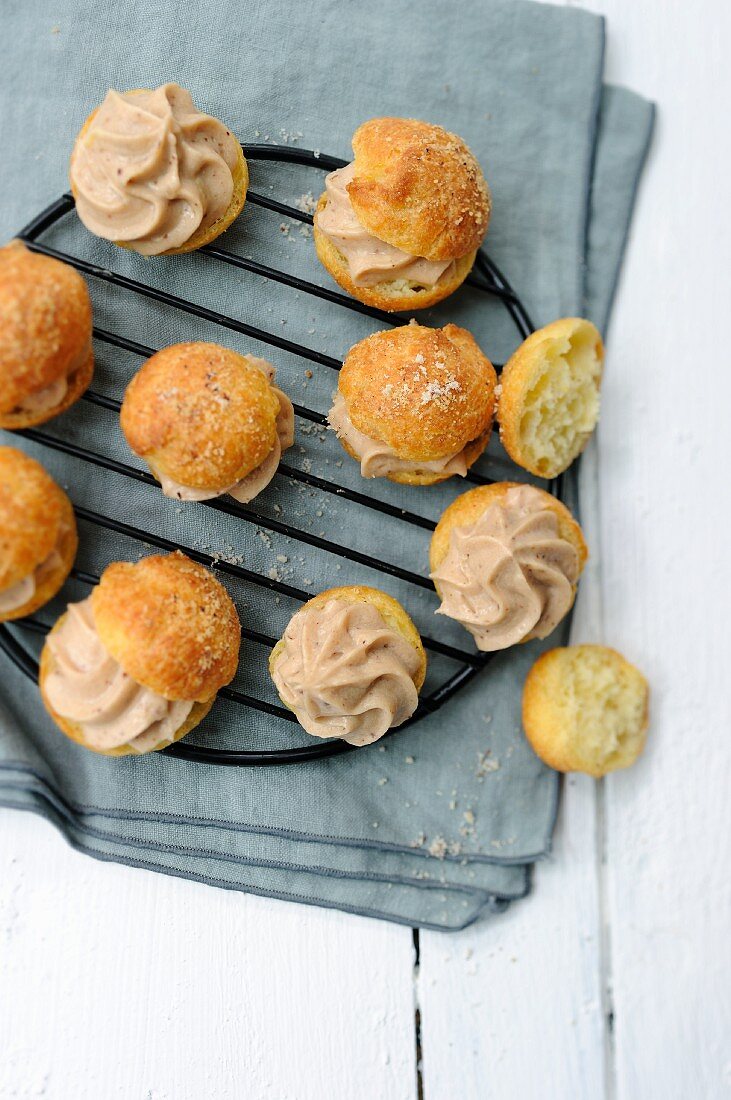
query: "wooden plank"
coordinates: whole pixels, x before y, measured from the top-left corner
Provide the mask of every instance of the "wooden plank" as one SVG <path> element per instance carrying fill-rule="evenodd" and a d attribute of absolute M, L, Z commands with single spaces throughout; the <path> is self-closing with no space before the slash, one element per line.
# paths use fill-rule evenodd
<path fill-rule="evenodd" d="M 411 932 L 393 925 L 234 893 L 90 859 L 73 851 L 49 825 L 32 815 L 0 810 L 0 1095 L 89 1100 L 116 1096 L 144 1100 L 198 1100 L 202 1097 L 291 1100 L 322 1100 L 326 1097 L 414 1100 L 416 1088 Z"/>
<path fill-rule="evenodd" d="M 601 550 L 604 561 L 605 638 L 644 666 L 654 687 L 653 723 L 647 755 L 633 771 L 609 779 L 598 794 L 596 819 L 585 779 L 567 789 L 554 864 L 537 875 L 535 896 L 502 919 L 452 940 L 423 935 L 420 989 L 427 1095 L 481 1097 L 616 1096 L 619 1100 L 721 1097 L 731 1083 L 729 909 L 728 736 L 731 725 L 727 686 L 729 598 L 725 475 L 729 376 L 718 360 L 719 328 L 728 311 L 729 216 L 724 183 L 730 153 L 724 108 L 731 81 L 721 53 L 731 31 L 729 6 L 716 1 L 636 5 L 634 0 L 599 0 L 588 5 L 609 19 L 608 76 L 660 101 L 660 122 L 611 333 L 607 388 L 600 439 L 602 479 Z M 583 987 L 600 997 L 605 982 L 610 988 L 615 1030 L 603 1046 L 600 1015 L 579 1041 L 567 1018 L 567 1006 L 580 1005 Z M 582 923 L 594 941 L 607 921 L 604 949 L 580 950 Z M 582 829 L 595 833 L 597 861 L 582 845 Z M 593 910 L 586 908 L 592 878 L 598 882 Z M 606 1049 L 604 1082 L 595 1070 Z"/>
<path fill-rule="evenodd" d="M 731 774 L 728 747 L 731 718 L 728 687 L 729 625 L 728 421 L 731 387 L 722 328 L 728 318 L 731 235 L 727 180 L 731 158 L 728 117 L 731 82 L 727 54 L 731 31 L 731 8 L 721 0 L 638 4 L 633 0 L 601 0 L 610 27 L 609 75 L 659 101 L 659 130 L 643 189 L 611 341 L 613 385 L 623 392 L 622 402 L 609 403 L 602 426 L 603 514 L 607 639 L 644 667 L 653 687 L 652 724 L 647 752 L 636 768 L 607 781 L 607 892 L 611 930 L 611 974 L 615 1012 L 616 1096 L 622 1100 L 726 1096 L 731 1085 L 731 955 L 729 940 L 731 834 L 728 804 Z"/>
<path fill-rule="evenodd" d="M 421 935 L 421 964 L 418 984 L 426 1097 L 487 1100 L 519 1097 L 523 1100 L 544 1100 L 548 1097 L 590 1097 L 597 1100 L 604 1095 L 604 1042 L 599 960 L 600 950 L 595 861 L 594 792 L 591 781 L 583 777 L 570 779 L 565 788 L 553 859 L 537 869 L 534 897 L 511 908 L 506 914 L 483 922 L 452 938 L 429 932 Z"/>

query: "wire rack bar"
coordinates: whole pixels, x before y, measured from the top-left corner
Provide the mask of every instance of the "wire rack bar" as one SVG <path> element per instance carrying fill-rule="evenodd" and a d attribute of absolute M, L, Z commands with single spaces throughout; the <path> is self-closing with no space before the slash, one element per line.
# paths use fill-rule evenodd
<path fill-rule="evenodd" d="M 166 291 L 150 286 L 89 261 L 41 243 L 38 238 L 75 208 L 73 196 L 67 192 L 41 212 L 18 235 L 31 249 L 67 263 L 91 277 L 249 337 L 329 369 L 340 370 L 340 360 Z M 179 759 L 211 764 L 238 765 L 304 763 L 348 752 L 354 747 L 337 740 L 279 749 L 261 750 L 224 749 L 183 741 L 162 751 Z M 204 505 L 425 589 L 432 584 L 422 575 L 351 548 L 332 544 L 327 540 L 236 502 L 214 499 Z M 200 251 L 210 258 L 389 325 L 403 323 L 400 318 L 255 260 L 210 244 Z M 494 655 L 463 650 L 423 636 L 424 647 L 460 664 L 458 670 L 421 700 L 415 714 L 398 729 L 403 729 L 443 706 L 487 666 Z M 286 464 L 280 464 L 278 474 L 428 531 L 434 530 L 435 521 Z M 534 329 L 527 310 L 496 264 L 480 251 L 468 284 L 502 302 L 522 339 Z M 20 433 L 30 440 L 150 486 L 158 486 L 151 474 L 71 442 L 33 429 Z M 311 598 L 307 591 L 203 551 L 185 547 L 185 553 L 202 564 L 302 603 Z M 299 165 L 329 171 L 345 166 L 346 161 L 314 151 L 266 144 L 243 145 L 247 159 Z M 180 548 L 178 543 L 79 505 L 75 510 L 80 520 L 170 552 Z M 253 711 L 272 715 L 291 725 L 297 721 L 287 708 L 228 686 L 219 693 L 221 697 Z M 0 648 L 27 677 L 36 680 L 39 666 L 5 624 L 0 627 Z M 248 191 L 247 203 L 312 226 L 312 214 L 256 191 Z M 136 341 L 97 327 L 93 332 L 96 339 L 145 359 L 156 351 Z M 90 389 L 83 398 L 92 405 L 118 414 L 120 402 Z M 51 628 L 36 618 L 13 622 L 13 627 L 41 637 Z M 295 404 L 296 415 L 325 429 L 329 424 L 323 414 Z M 242 636 L 256 645 L 270 648 L 276 640 L 264 633 L 242 627 Z M 95 586 L 99 577 L 76 568 L 71 575 L 80 583 Z M 470 471 L 467 480 L 476 484 L 490 484 L 492 480 Z M 561 478 L 549 487 L 560 495 L 563 483 Z"/>

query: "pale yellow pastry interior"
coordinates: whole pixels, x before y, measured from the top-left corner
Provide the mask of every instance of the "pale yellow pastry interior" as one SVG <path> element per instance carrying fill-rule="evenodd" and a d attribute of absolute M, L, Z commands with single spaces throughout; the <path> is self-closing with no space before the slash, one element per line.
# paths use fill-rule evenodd
<path fill-rule="evenodd" d="M 17 239 L 0 249 L 0 428 L 18 430 L 44 423 L 69 408 L 87 388 L 93 375 L 92 324 L 91 302 L 85 280 L 69 265 L 30 250 Z"/>
<path fill-rule="evenodd" d="M 523 722 L 526 735 L 535 752 L 549 766 L 563 772 L 580 771 L 598 778 L 612 771 L 628 767 L 634 763 L 644 748 L 648 719 L 649 687 L 642 673 L 615 650 L 600 645 L 580 645 L 550 650 L 538 659 L 528 674 L 523 692 Z"/>
<path fill-rule="evenodd" d="M 90 115 L 77 138 L 70 162 L 70 180 L 80 220 L 96 235 L 146 255 L 179 253 L 197 249 L 220 235 L 238 215 L 244 206 L 248 184 L 248 170 L 241 146 L 229 129 L 219 120 L 198 110 L 189 92 L 173 82 L 152 90 L 138 89 L 122 93 L 111 89 L 100 106 Z"/>
<path fill-rule="evenodd" d="M 426 670 L 426 657 L 418 631 L 400 603 L 379 590 L 361 585 L 327 590 L 305 604 L 292 618 L 282 638 L 271 652 L 269 669 L 283 704 L 293 711 L 303 728 L 314 737 L 342 739 L 355 746 L 368 745 L 408 719 L 416 709 Z"/>
<path fill-rule="evenodd" d="M 498 415 L 502 443 L 511 458 L 520 466 L 541 477 L 554 479 L 567 468 L 584 448 L 598 421 L 600 401 L 600 390 L 604 353 L 600 334 L 591 322 L 578 318 L 563 318 L 535 332 L 517 349 L 503 369 Z"/>

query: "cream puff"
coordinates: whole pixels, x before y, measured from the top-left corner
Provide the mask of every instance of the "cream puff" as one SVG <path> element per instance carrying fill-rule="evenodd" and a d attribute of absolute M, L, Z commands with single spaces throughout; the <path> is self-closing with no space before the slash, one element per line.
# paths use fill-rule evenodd
<path fill-rule="evenodd" d="M 282 452 L 292 445 L 294 437 L 294 409 L 288 397 L 272 383 L 275 371 L 268 361 L 209 343 L 186 343 L 169 346 L 152 356 L 134 376 L 125 393 L 120 416 L 121 427 L 131 449 L 147 463 L 166 496 L 188 501 L 201 501 L 228 494 L 243 504 L 255 498 L 275 476 Z"/>
<path fill-rule="evenodd" d="M 77 529 L 72 505 L 68 497 L 38 462 L 13 447 L 0 447 L 0 622 L 21 618 L 31 614 L 54 597 L 63 585 L 73 565 L 78 545 Z"/>
<path fill-rule="evenodd" d="M 415 310 L 432 306 L 455 291 L 469 274 L 488 227 L 491 209 L 490 192 L 478 163 L 464 141 L 440 127 L 412 119 L 377 118 L 360 125 L 353 137 L 354 161 L 326 177 L 326 189 L 318 203 L 314 221 L 314 239 L 319 260 L 340 286 L 364 303 L 388 311 Z"/>
<path fill-rule="evenodd" d="M 19 430 L 46 422 L 69 408 L 87 388 L 92 378 L 94 365 L 92 345 L 92 309 L 86 282 L 74 268 L 55 259 L 31 251 L 20 241 L 14 240 L 0 250 L 0 429 Z"/>
<path fill-rule="evenodd" d="M 119 562 L 109 565 L 87 600 L 69 605 L 48 636 L 41 655 L 39 683 L 42 699 L 51 717 L 68 737 L 94 752 L 109 755 L 141 754 L 161 749 L 189 733 L 209 711 L 220 688 L 229 683 L 236 673 L 240 641 L 240 626 L 236 608 L 223 586 L 203 567 L 177 551 L 169 556 L 153 555 L 133 563 Z"/>
<path fill-rule="evenodd" d="M 501 441 L 509 456 L 520 466 L 541 477 L 554 478 L 567 469 L 584 448 L 596 425 L 599 416 L 600 390 L 604 352 L 600 334 L 591 322 L 578 318 L 564 318 L 553 322 L 529 336 L 507 362 L 502 373 L 498 415 Z"/>
<path fill-rule="evenodd" d="M 573 606 L 578 580 L 588 554 L 582 531 L 565 505 L 548 493 L 533 486 L 504 482 L 476 488 L 458 497 L 443 513 L 432 537 L 430 552 L 431 576 L 441 600 L 438 612 L 462 624 L 473 635 L 478 649 L 488 653 L 550 634 Z"/>
<path fill-rule="evenodd" d="M 456 475 L 462 477 L 487 447 L 493 421 L 496 401 L 496 372 L 469 332 L 450 323 L 440 330 L 412 324 L 373 334 L 351 348 L 340 371 L 338 388 L 328 419 L 345 450 L 360 463 L 363 477 L 382 477 L 409 485 L 430 485 Z"/>
<path fill-rule="evenodd" d="M 76 140 L 70 162 L 70 181 L 80 219 L 93 234 L 148 256 L 189 252 L 211 242 L 228 228 L 244 207 L 248 182 L 248 167 L 240 144 L 223 122 L 198 110 L 189 92 L 173 82 L 151 90 L 109 91 L 103 102 L 87 119 Z"/>
<path fill-rule="evenodd" d="M 357 747 L 376 741 L 390 729 L 402 724 L 415 712 L 426 672 L 426 657 L 418 631 L 403 607 L 392 597 L 366 585 L 328 589 L 306 603 L 292 618 L 283 636 L 272 651 L 269 663 L 270 673 L 283 704 L 293 711 L 303 728 L 314 737 L 342 739 Z"/>
<path fill-rule="evenodd" d="M 649 689 L 645 676 L 616 651 L 600 645 L 580 645 L 550 650 L 542 655 L 532 667 L 525 682 L 522 707 L 524 729 L 529 742 L 538 756 L 550 767 L 563 772 L 583 772 L 597 778 L 615 770 L 631 766 L 643 750 L 647 732 Z"/>

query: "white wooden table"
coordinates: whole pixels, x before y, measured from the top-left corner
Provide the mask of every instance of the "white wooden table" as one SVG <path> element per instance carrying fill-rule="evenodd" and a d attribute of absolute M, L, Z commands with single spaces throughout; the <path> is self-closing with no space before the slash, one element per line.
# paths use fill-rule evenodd
<path fill-rule="evenodd" d="M 731 396 L 728 347 L 730 213 L 728 178 L 731 16 L 728 0 L 593 0 L 588 6 L 609 16 L 608 76 L 657 100 L 659 119 L 611 334 L 600 446 L 602 508 L 592 548 L 603 555 L 603 637 L 645 668 L 654 689 L 649 747 L 637 768 L 601 783 L 574 777 L 566 784 L 553 858 L 537 870 L 534 895 L 505 914 L 456 936 L 422 932 L 418 965 L 409 929 L 232 893 L 95 861 L 74 853 L 49 826 L 28 814 L 0 813 L 0 1096 L 84 1100 L 390 1100 L 528 1099 L 691 1100 L 731 1096 L 731 1012 L 729 780 L 729 559 L 728 424 Z"/>

